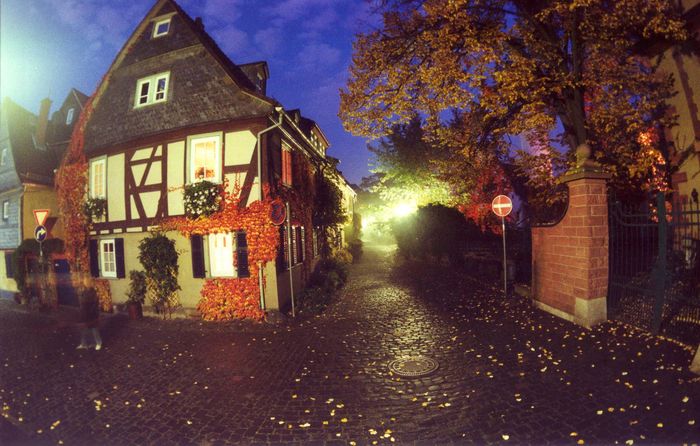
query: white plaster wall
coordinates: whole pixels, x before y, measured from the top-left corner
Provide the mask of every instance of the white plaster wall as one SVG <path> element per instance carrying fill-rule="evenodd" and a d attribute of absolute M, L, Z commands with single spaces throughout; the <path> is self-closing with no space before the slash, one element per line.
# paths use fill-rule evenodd
<path fill-rule="evenodd" d="M 108 157 L 107 162 L 107 189 L 108 211 L 108 221 L 121 221 L 126 218 L 125 209 L 125 175 L 124 171 L 125 161 L 125 155 L 122 153 Z"/>

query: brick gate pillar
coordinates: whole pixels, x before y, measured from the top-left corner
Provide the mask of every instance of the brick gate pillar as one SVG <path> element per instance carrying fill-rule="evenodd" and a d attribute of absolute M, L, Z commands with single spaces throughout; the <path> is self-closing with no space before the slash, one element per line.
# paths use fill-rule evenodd
<path fill-rule="evenodd" d="M 589 159 L 590 151 L 585 145 L 577 149 L 577 167 L 568 171 L 562 180 L 569 187 L 569 203 L 565 216 L 554 227 L 532 227 L 532 298 L 536 306 L 557 316 L 586 327 L 590 327 L 607 319 L 608 257 L 608 212 L 606 183 L 610 175 L 602 171 L 598 165 Z"/>

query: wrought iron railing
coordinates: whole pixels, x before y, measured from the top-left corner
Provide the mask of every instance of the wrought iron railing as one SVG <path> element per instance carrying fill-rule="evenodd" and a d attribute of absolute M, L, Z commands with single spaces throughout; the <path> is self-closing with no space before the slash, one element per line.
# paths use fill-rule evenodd
<path fill-rule="evenodd" d="M 698 249 L 700 245 L 700 210 L 697 201 L 682 202 L 660 193 L 652 199 L 639 203 L 625 205 L 611 196 L 609 211 L 610 234 L 609 241 L 609 273 L 608 314 L 610 318 L 619 319 L 655 333 L 662 332 L 683 342 L 696 343 L 700 341 L 700 269 L 698 263 Z"/>

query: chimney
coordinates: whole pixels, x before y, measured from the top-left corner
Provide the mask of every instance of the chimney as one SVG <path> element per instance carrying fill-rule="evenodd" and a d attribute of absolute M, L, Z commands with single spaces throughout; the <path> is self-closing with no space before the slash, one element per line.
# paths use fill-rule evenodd
<path fill-rule="evenodd" d="M 48 126 L 49 111 L 52 103 L 49 98 L 44 98 L 41 102 L 39 114 L 35 135 L 35 139 L 36 145 L 41 147 L 45 146 Z"/>
<path fill-rule="evenodd" d="M 198 29 L 204 31 L 204 25 L 201 17 L 196 17 L 194 22 Z"/>

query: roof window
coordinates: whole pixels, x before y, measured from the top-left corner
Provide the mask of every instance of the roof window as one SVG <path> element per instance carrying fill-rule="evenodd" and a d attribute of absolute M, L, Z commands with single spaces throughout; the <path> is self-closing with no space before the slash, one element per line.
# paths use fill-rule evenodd
<path fill-rule="evenodd" d="M 170 16 L 169 18 L 155 22 L 153 30 L 153 38 L 161 37 L 168 34 L 171 20 Z"/>

